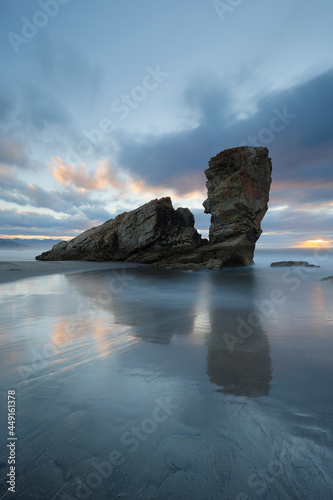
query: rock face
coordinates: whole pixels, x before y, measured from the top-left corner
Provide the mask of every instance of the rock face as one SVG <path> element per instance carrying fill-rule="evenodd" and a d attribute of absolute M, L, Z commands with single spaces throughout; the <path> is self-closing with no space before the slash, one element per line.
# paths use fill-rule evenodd
<path fill-rule="evenodd" d="M 99 226 L 88 230 L 68 242 L 60 242 L 50 250 L 36 257 L 39 260 L 87 260 L 91 261 L 128 260 L 133 262 L 152 263 L 173 256 L 175 259 L 178 255 L 193 251 L 202 244 L 201 236 L 194 227 L 194 217 L 188 208 L 179 208 L 175 211 L 169 197 L 153 200 L 135 210 L 121 214 Z"/>
<path fill-rule="evenodd" d="M 203 204 L 206 212 L 212 214 L 209 235 L 209 242 L 201 237 L 194 227 L 194 217 L 188 208 L 174 209 L 170 198 L 156 199 L 130 212 L 121 214 L 98 227 L 90 229 L 68 242 L 62 242 L 54 246 L 51 250 L 35 257 L 39 260 L 89 260 L 94 261 L 125 260 L 133 262 L 150 263 L 154 266 L 187 269 L 217 269 L 229 265 L 252 265 L 255 244 L 262 231 L 260 225 L 267 210 L 272 168 L 267 147 L 240 147 L 223 151 L 209 161 L 209 167 L 206 171 L 208 196 Z"/>
<path fill-rule="evenodd" d="M 261 147 L 240 147 L 223 151 L 209 161 L 209 167 L 205 172 L 207 179 L 208 198 L 204 201 L 205 213 L 212 213 L 209 234 L 209 241 L 211 245 L 221 244 L 216 249 L 234 247 L 232 260 L 248 264 L 252 262 L 255 244 L 262 232 L 261 227 L 261 222 L 268 208 L 269 192 L 270 188 L 272 167 L 267 148 Z M 237 247 L 241 247 L 242 251 L 237 252 Z"/>

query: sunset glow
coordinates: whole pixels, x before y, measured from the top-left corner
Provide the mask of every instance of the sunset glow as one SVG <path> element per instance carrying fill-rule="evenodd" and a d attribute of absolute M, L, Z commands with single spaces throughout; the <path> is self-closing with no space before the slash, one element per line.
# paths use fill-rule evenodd
<path fill-rule="evenodd" d="M 37 235 L 14 234 L 16 235 L 8 234 L 0 234 L 0 239 L 15 239 L 30 240 L 34 239 L 35 240 L 41 240 L 51 239 L 64 240 L 68 240 L 72 238 L 71 236 L 62 236 L 54 235 L 56 236 L 45 235 L 41 235 L 35 236 Z M 79 234 L 79 230 L 77 233 Z"/>
<path fill-rule="evenodd" d="M 308 240 L 300 243 L 296 245 L 292 246 L 292 248 L 329 248 L 333 245 L 331 240 L 325 240 L 319 239 L 317 240 Z"/>

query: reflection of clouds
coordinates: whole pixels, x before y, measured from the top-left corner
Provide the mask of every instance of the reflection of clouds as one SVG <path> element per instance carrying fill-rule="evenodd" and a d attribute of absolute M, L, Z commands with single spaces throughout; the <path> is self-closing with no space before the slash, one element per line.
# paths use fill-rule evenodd
<path fill-rule="evenodd" d="M 18 351 L 13 349 L 8 348 L 8 339 L 12 338 L 14 333 L 13 329 L 7 326 L 0 326 L 0 365 L 3 370 L 7 364 L 9 367 L 10 365 L 15 366 L 20 362 L 20 355 Z"/>
<path fill-rule="evenodd" d="M 310 301 L 313 306 L 317 312 L 323 313 L 323 312 L 329 310 L 327 297 L 326 297 L 322 288 L 318 283 L 314 287 L 310 296 Z"/>
<path fill-rule="evenodd" d="M 107 322 L 117 325 L 117 331 L 120 325 L 125 325 L 131 329 L 131 335 L 138 337 L 145 341 L 167 345 L 171 342 L 173 335 L 192 334 L 194 317 L 193 294 L 196 290 L 191 287 L 186 273 L 169 273 L 162 270 L 147 270 L 143 272 L 137 271 L 130 271 L 136 279 L 123 280 L 123 287 L 120 280 L 117 286 L 111 284 L 115 277 L 113 272 L 96 273 L 88 275 L 87 273 L 68 275 L 68 279 L 83 296 L 89 297 L 97 314 L 102 310 Z M 183 287 L 180 292 L 179 288 L 181 282 Z"/>
<path fill-rule="evenodd" d="M 109 324 L 104 321 L 104 317 L 100 318 L 88 319 L 83 316 L 77 315 L 70 320 L 63 318 L 57 321 L 54 325 L 50 340 L 59 352 L 65 352 L 73 348 L 78 344 L 88 342 L 91 354 L 98 354 L 98 358 L 107 358 L 112 352 L 121 348 L 124 344 L 128 345 L 127 338 L 128 328 L 126 325 L 120 326 L 116 324 Z"/>
<path fill-rule="evenodd" d="M 192 334 L 194 338 L 200 340 L 205 337 L 210 328 L 209 317 L 209 305 L 211 298 L 211 281 L 207 275 L 205 280 L 203 279 L 197 292 L 195 303 L 195 312 L 193 332 Z"/>
<path fill-rule="evenodd" d="M 325 334 L 320 332 L 325 332 L 325 328 L 331 326 L 333 322 L 332 303 L 332 298 L 331 294 L 326 292 L 320 283 L 313 283 L 311 289 L 311 291 L 308 296 L 308 303 L 304 305 L 304 312 L 311 312 L 311 316 L 303 313 L 303 318 L 305 315 L 305 322 L 313 327 L 311 335 L 318 337 Z"/>

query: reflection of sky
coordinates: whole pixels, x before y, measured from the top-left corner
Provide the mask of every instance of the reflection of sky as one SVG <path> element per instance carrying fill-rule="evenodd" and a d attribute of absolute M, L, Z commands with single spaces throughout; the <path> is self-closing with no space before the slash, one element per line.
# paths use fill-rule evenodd
<path fill-rule="evenodd" d="M 332 239 L 332 135 L 332 85 L 331 34 L 332 2 L 323 0 L 320 4 L 282 1 L 267 8 L 267 2 L 256 0 L 250 4 L 241 2 L 223 15 L 213 2 L 194 4 L 188 0 L 153 3 L 149 0 L 128 6 L 126 2 L 115 4 L 102 0 L 96 4 L 71 1 L 59 7 L 59 12 L 14 50 L 9 33 L 21 36 L 24 29 L 22 18 L 31 21 L 41 8 L 38 3 L 3 0 L 1 22 L 4 38 L 1 47 L 1 59 L 6 68 L 0 84 L 0 235 L 47 235 L 55 237 L 70 237 L 123 211 L 134 208 L 153 198 L 171 195 L 176 206 L 188 206 L 195 210 L 198 230 L 207 230 L 209 218 L 203 214 L 201 203 L 206 197 L 204 170 L 210 157 L 224 149 L 245 143 L 267 145 L 273 160 L 273 182 L 269 212 L 264 221 L 263 246 L 288 246 L 312 239 Z M 147 81 L 150 91 L 142 86 Z"/>
<path fill-rule="evenodd" d="M 159 481 L 160 485 L 153 497 L 173 491 L 174 481 L 191 486 L 188 478 L 198 477 L 197 492 L 209 477 L 216 499 L 221 491 L 221 476 L 233 496 L 242 488 L 250 494 L 247 479 L 251 473 L 267 469 L 274 459 L 282 463 L 284 473 L 268 485 L 271 498 L 288 497 L 288 491 L 298 491 L 304 499 L 310 487 L 313 499 L 315 487 L 330 497 L 326 480 L 332 461 L 332 450 L 327 436 L 332 430 L 331 412 L 332 402 L 332 311 L 333 288 L 330 283 L 321 282 L 322 270 L 317 268 L 296 292 L 282 282 L 284 270 L 255 267 L 196 273 L 147 269 L 127 270 L 125 284 L 107 298 L 105 293 L 114 278 L 113 271 L 79 273 L 29 279 L 1 286 L 1 388 L 16 387 L 19 403 L 22 475 L 21 484 L 28 485 L 43 470 L 42 486 L 48 477 L 53 477 L 54 495 L 63 483 L 68 489 L 71 483 L 57 473 L 59 467 L 70 473 L 67 477 L 86 477 L 91 471 L 91 460 L 104 461 L 112 449 L 121 449 L 127 460 L 111 484 L 119 485 L 134 498 L 147 477 L 154 477 L 149 487 Z M 273 315 L 265 317 L 248 338 L 236 343 L 234 352 L 230 352 L 225 342 L 225 333 L 237 334 L 238 317 L 246 322 L 257 309 L 255 304 L 268 300 L 272 291 L 282 287 L 287 300 L 276 307 Z M 141 443 L 136 455 L 121 443 L 121 435 L 151 417 L 159 400 L 169 400 L 174 408 L 168 419 Z M 14 300 L 19 305 L 11 310 L 8 306 Z M 31 477 L 32 466 L 37 475 Z"/>
<path fill-rule="evenodd" d="M 326 339 L 328 329 L 332 326 L 331 299 L 325 283 L 315 281 L 321 269 L 297 270 L 288 269 L 274 270 L 260 267 L 208 273 L 169 272 L 153 270 L 126 271 L 127 280 L 123 277 L 123 286 L 112 288 L 115 277 L 113 271 L 73 274 L 65 276 L 57 275 L 41 278 L 28 279 L 2 285 L 2 327 L 1 344 L 10 353 L 4 360 L 8 367 L 29 362 L 29 357 L 46 358 L 49 370 L 54 364 L 67 369 L 78 364 L 116 358 L 119 353 L 138 348 L 142 341 L 166 347 L 174 343 L 191 346 L 197 345 L 208 348 L 207 369 L 213 383 L 223 387 L 239 376 L 251 384 L 251 370 L 253 370 L 254 384 L 262 366 L 261 378 L 270 381 L 270 357 L 267 333 L 275 345 L 287 339 L 288 345 L 298 345 L 300 334 L 303 342 L 311 343 L 313 338 Z M 284 299 L 281 304 L 270 306 L 268 315 L 259 314 L 260 324 L 248 328 L 252 335 L 243 341 L 238 334 L 240 323 L 250 325 L 251 314 L 265 309 L 272 290 L 280 289 Z M 232 343 L 234 353 L 230 352 L 230 338 L 237 338 Z M 299 281 L 299 286 L 294 291 L 295 279 Z"/>
<path fill-rule="evenodd" d="M 237 354 L 230 353 L 222 335 L 227 332 L 234 333 L 237 327 L 236 316 L 240 314 L 244 316 L 249 313 L 250 301 L 245 298 L 246 308 L 239 309 L 236 305 L 243 298 L 244 288 L 250 286 L 253 280 L 251 270 L 245 275 L 241 272 L 232 287 L 233 276 L 229 273 L 224 277 L 219 274 L 166 273 L 146 270 L 146 272 L 134 271 L 130 285 L 114 289 L 110 285 L 114 280 L 114 272 L 72 274 L 65 277 L 51 277 L 45 282 L 50 293 L 44 296 L 36 292 L 24 297 L 26 301 L 21 308 L 24 328 L 14 310 L 9 312 L 20 322 L 13 329 L 12 335 L 20 335 L 35 358 L 40 357 L 39 363 L 43 364 L 43 359 L 48 370 L 71 370 L 81 364 L 116 359 L 122 351 L 126 352 L 138 347 L 141 341 L 163 346 L 171 345 L 174 337 L 176 342 L 186 345 L 208 346 L 208 369 L 212 382 L 218 385 L 229 384 L 225 391 L 232 392 L 233 380 L 243 376 L 242 365 L 246 366 L 249 384 L 257 384 L 256 377 L 251 378 L 250 371 L 257 370 L 261 362 L 256 351 L 262 352 L 270 364 L 267 342 L 261 328 L 256 328 L 252 338 L 236 346 Z M 261 390 L 246 389 L 242 383 L 243 389 L 236 389 L 236 394 L 243 390 L 248 391 L 248 396 L 262 394 Z M 16 291 L 31 289 L 27 279 Z M 186 354 L 182 362 L 190 365 L 191 355 Z M 226 290 L 230 285 L 233 289 L 226 295 Z M 52 293 L 61 288 L 63 293 Z M 244 361 L 249 358 L 250 364 Z"/>

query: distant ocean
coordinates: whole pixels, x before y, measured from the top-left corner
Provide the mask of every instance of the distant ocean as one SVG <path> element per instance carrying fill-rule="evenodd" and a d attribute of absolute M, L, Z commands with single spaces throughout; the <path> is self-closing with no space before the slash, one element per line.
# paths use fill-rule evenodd
<path fill-rule="evenodd" d="M 320 249 L 308 248 L 297 248 L 275 249 L 258 249 L 255 251 L 254 260 L 256 265 L 261 266 L 269 266 L 271 262 L 284 261 L 307 261 L 311 264 L 319 265 L 324 269 L 326 269 L 333 274 L 333 246 L 331 249 L 319 248 Z"/>
<path fill-rule="evenodd" d="M 107 500 L 112 498 L 145 499 L 203 500 L 207 499 L 254 500 L 333 499 L 333 388 L 333 283 L 321 281 L 324 276 L 333 275 L 332 251 L 303 249 L 259 250 L 255 254 L 255 265 L 214 271 L 191 272 L 146 268 L 81 272 L 27 278 L 0 285 L 0 387 L 2 415 L 6 415 L 7 392 L 15 389 L 17 416 L 17 455 L 18 459 L 17 498 L 51 499 L 92 498 Z M 3 478 L 8 471 L 7 423 L 3 417 L 0 421 L 0 468 Z M 271 261 L 304 260 L 321 268 L 270 268 Z M 1 260 L 34 260 L 35 252 L 1 252 Z M 7 492 L 4 479 L 0 486 L 0 496 Z"/>
<path fill-rule="evenodd" d="M 44 247 L 46 248 L 41 248 L 25 250 L 0 250 L 0 261 L 31 261 L 35 260 L 35 256 L 40 254 L 45 251 L 50 249 L 50 247 Z"/>

